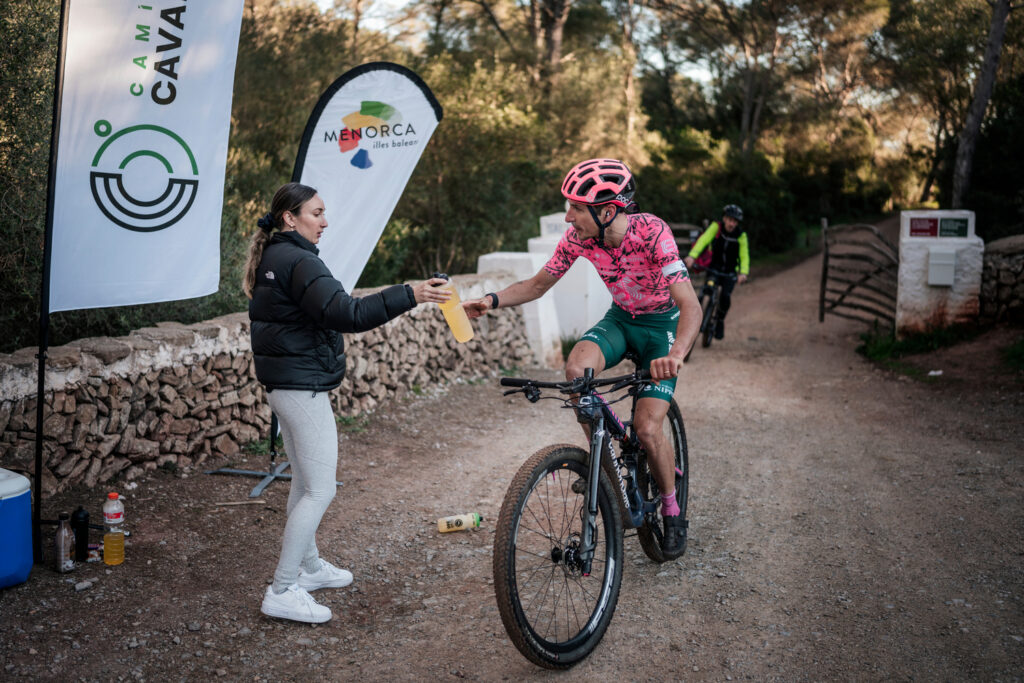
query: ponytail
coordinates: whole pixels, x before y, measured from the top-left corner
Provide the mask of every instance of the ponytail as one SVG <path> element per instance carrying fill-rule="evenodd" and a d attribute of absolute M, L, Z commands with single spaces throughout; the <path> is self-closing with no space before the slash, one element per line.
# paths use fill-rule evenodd
<path fill-rule="evenodd" d="M 294 182 L 284 185 L 277 190 L 271 204 L 271 211 L 256 221 L 259 229 L 251 238 L 242 284 L 243 291 L 249 299 L 252 299 L 256 280 L 256 272 L 262 259 L 263 252 L 270 240 L 274 229 L 279 228 L 283 225 L 282 215 L 286 212 L 299 214 L 303 205 L 317 193 L 314 188 Z"/>
<path fill-rule="evenodd" d="M 252 300 L 256 277 L 256 272 L 262 257 L 264 249 L 269 242 L 271 235 L 270 231 L 266 230 L 261 227 L 251 238 L 242 283 L 243 291 L 248 298 Z"/>

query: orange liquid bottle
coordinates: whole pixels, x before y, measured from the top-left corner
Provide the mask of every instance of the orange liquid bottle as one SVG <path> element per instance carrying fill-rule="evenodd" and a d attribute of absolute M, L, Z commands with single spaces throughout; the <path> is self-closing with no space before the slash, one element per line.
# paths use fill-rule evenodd
<path fill-rule="evenodd" d="M 117 493 L 111 491 L 103 507 L 105 532 L 103 536 L 103 562 L 108 565 L 120 565 L 124 560 L 124 506 Z"/>
<path fill-rule="evenodd" d="M 461 304 L 461 300 L 453 282 L 445 274 L 435 274 L 434 277 L 441 277 L 447 279 L 447 283 L 438 287 L 449 290 L 452 294 L 448 301 L 439 305 L 442 312 L 457 342 L 464 343 L 473 338 L 474 333 L 467 314 Z"/>

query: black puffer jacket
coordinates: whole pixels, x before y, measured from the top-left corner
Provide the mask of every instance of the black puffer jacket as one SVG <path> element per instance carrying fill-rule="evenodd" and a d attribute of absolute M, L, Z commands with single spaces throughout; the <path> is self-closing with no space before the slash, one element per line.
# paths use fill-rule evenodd
<path fill-rule="evenodd" d="M 345 358 L 342 332 L 360 332 L 372 329 L 413 308 L 416 304 L 412 290 L 408 285 L 391 286 L 368 297 L 352 298 L 319 258 L 317 248 L 295 231 L 275 233 L 265 249 L 257 271 L 253 297 L 250 302 L 251 340 L 258 380 L 269 389 L 288 389 L 326 391 L 339 386 L 345 371 Z"/>

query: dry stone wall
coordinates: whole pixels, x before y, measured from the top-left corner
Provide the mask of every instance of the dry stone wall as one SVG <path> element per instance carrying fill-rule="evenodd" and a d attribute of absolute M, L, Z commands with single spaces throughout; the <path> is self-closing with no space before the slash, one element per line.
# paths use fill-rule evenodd
<path fill-rule="evenodd" d="M 125 337 L 83 339 L 48 351 L 43 413 L 43 457 L 42 484 L 44 497 L 81 482 L 90 487 L 120 475 L 129 480 L 158 467 L 199 465 L 212 455 L 231 456 L 248 443 L 268 436 L 271 415 L 262 386 L 257 382 L 250 349 L 248 317 L 243 312 L 191 325 L 168 323 L 136 331 Z M 474 321 L 475 339 L 456 345 L 437 306 L 423 305 L 368 333 L 345 335 L 348 364 L 345 380 L 330 396 L 339 415 L 363 414 L 408 391 L 430 391 L 456 379 L 495 376 L 503 369 L 534 364 L 519 308 L 501 309 Z M 34 468 L 36 416 L 37 350 L 31 348 L 0 356 L 0 467 L 32 475 Z M 476 296 L 502 287 L 512 281 L 508 274 L 490 273 L 485 276 L 458 276 L 454 279 L 463 296 Z M 357 290 L 357 296 L 376 290 Z"/>
<path fill-rule="evenodd" d="M 1015 320 L 1024 322 L 1024 235 L 1015 235 L 998 240 L 986 245 L 980 302 L 982 319 L 990 321 Z"/>

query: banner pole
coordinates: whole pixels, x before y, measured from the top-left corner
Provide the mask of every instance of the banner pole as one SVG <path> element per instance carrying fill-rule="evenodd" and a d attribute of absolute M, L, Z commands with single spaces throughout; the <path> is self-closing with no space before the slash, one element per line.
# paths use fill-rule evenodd
<path fill-rule="evenodd" d="M 68 5 L 71 0 L 62 0 L 59 17 L 59 38 L 55 72 L 48 180 L 40 306 L 36 420 L 33 510 L 33 554 L 35 563 L 42 563 L 41 526 L 41 494 L 45 369 L 48 346 L 50 278 L 56 169 L 64 69 L 64 58 L 67 36 Z"/>

